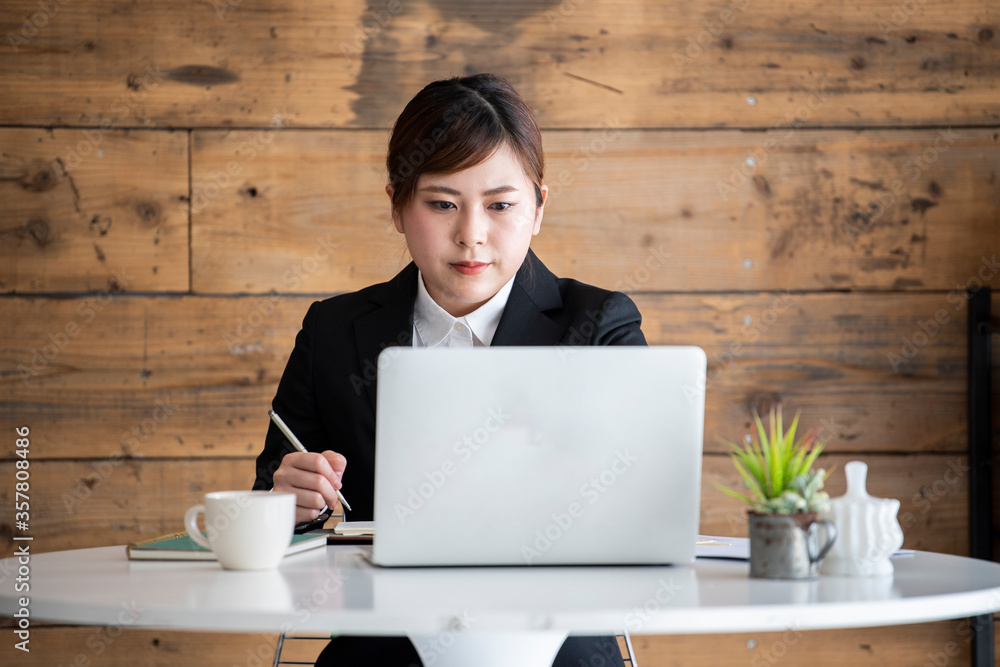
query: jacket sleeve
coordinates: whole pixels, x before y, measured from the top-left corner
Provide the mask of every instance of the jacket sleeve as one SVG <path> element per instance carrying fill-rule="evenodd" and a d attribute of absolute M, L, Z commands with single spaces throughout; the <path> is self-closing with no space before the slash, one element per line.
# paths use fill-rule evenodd
<path fill-rule="evenodd" d="M 647 342 L 641 330 L 642 317 L 634 302 L 626 295 L 620 292 L 612 292 L 604 301 L 601 308 L 595 313 L 588 314 L 596 323 L 596 331 L 592 341 L 594 345 L 635 345 L 646 346 Z"/>
<path fill-rule="evenodd" d="M 313 376 L 314 372 L 314 345 L 315 329 L 319 304 L 314 302 L 305 316 L 302 327 L 296 337 L 294 346 L 272 402 L 272 407 L 298 438 L 311 450 L 323 451 L 326 437 L 316 404 Z M 273 476 L 285 454 L 295 450 L 273 423 L 269 424 L 264 446 L 256 461 L 256 477 L 253 488 L 259 490 L 270 490 L 273 486 Z"/>

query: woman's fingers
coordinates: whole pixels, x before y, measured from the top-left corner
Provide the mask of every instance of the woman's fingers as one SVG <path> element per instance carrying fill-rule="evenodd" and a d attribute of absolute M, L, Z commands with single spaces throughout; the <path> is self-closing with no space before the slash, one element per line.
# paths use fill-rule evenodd
<path fill-rule="evenodd" d="M 293 452 L 284 456 L 280 465 L 273 475 L 274 491 L 293 492 L 296 496 L 296 522 L 312 520 L 320 514 L 324 506 L 333 507 L 338 503 L 335 489 L 341 486 L 340 478 L 346 466 L 346 459 L 341 455 L 334 452 L 314 453 Z"/>
<path fill-rule="evenodd" d="M 346 457 L 336 452 L 329 450 L 325 450 L 322 454 L 329 464 L 336 478 L 337 484 L 333 487 L 339 490 L 342 486 L 342 477 L 346 468 L 347 462 Z"/>

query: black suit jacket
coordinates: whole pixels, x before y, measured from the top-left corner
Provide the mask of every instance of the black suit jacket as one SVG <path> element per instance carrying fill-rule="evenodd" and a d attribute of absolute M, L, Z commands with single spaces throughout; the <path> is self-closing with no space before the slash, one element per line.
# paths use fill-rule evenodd
<path fill-rule="evenodd" d="M 373 520 L 376 375 L 378 354 L 387 346 L 412 346 L 413 314 L 417 290 L 417 268 L 412 262 L 390 281 L 311 304 L 271 405 L 307 448 L 313 451 L 334 450 L 344 455 L 348 462 L 343 478 L 346 496 L 352 504 L 351 521 Z M 629 297 L 572 280 L 556 278 L 530 250 L 518 273 L 491 345 L 645 345 L 640 314 Z M 274 474 L 284 454 L 294 449 L 271 423 L 262 453 L 257 457 L 255 489 L 271 489 Z"/>

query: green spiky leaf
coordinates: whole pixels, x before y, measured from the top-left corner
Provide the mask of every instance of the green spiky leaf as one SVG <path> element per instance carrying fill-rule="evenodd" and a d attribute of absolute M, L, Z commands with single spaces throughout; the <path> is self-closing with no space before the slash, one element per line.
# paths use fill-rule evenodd
<path fill-rule="evenodd" d="M 813 471 L 812 467 L 826 445 L 817 438 L 816 432 L 811 430 L 797 438 L 800 414 L 796 414 L 786 433 L 781 406 L 770 409 L 767 427 L 757 412 L 753 413 L 756 438 L 750 436 L 747 441 L 740 444 L 724 441 L 734 466 L 745 484 L 748 493 L 744 493 L 716 484 L 725 493 L 746 503 L 759 512 L 807 512 L 822 509 L 828 499 L 827 494 L 821 491 L 826 474 L 823 470 Z"/>

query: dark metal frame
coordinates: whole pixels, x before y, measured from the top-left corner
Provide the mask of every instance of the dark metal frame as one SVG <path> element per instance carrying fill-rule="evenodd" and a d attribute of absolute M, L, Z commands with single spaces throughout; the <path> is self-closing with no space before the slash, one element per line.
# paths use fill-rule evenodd
<path fill-rule="evenodd" d="M 993 521 L 991 417 L 991 288 L 986 286 L 969 291 L 968 346 L 968 401 L 969 510 L 970 557 L 993 561 Z M 994 626 L 992 613 L 971 618 L 973 667 L 992 667 L 994 663 Z"/>

